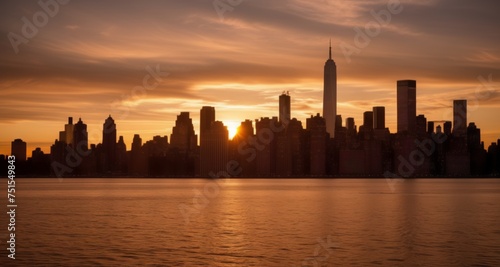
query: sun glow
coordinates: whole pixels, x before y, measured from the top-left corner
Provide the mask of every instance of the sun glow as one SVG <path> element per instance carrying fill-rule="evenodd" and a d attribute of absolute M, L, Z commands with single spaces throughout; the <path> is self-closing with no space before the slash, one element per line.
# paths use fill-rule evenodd
<path fill-rule="evenodd" d="M 230 139 L 234 139 L 232 138 L 236 135 L 239 125 L 240 127 L 240 123 L 235 121 L 224 121 L 224 125 L 226 126 L 228 130 L 228 134 Z"/>

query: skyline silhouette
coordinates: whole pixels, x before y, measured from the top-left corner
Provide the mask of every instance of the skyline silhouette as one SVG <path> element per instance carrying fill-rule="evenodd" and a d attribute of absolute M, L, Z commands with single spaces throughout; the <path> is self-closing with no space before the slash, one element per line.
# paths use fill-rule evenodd
<path fill-rule="evenodd" d="M 498 176 L 500 138 L 488 147 L 481 140 L 481 132 L 474 122 L 467 123 L 467 99 L 453 100 L 453 119 L 446 121 L 427 120 L 424 114 L 417 114 L 417 80 L 400 80 L 396 81 L 397 101 L 397 131 L 392 133 L 385 125 L 385 107 L 374 105 L 371 111 L 363 112 L 363 124 L 358 126 L 352 117 L 346 118 L 344 125 L 342 115 L 336 113 L 336 68 L 329 45 L 329 57 L 325 63 L 323 109 L 330 116 L 329 121 L 318 113 L 306 119 L 306 128 L 294 117 L 291 108 L 291 95 L 284 91 L 277 99 L 277 116 L 260 117 L 253 122 L 247 118 L 239 126 L 234 136 L 229 136 L 228 128 L 223 121 L 217 120 L 216 107 L 204 106 L 200 109 L 199 143 L 189 111 L 180 111 L 170 136 L 156 136 L 143 144 L 140 134 L 135 134 L 129 151 L 122 136 L 118 136 L 117 127 L 111 113 L 102 125 L 102 143 L 90 144 L 88 128 L 81 118 L 74 125 L 72 116 L 51 147 L 49 155 L 44 155 L 40 148 L 34 150 L 29 162 L 37 161 L 43 170 L 29 171 L 31 162 L 26 165 L 24 174 L 87 177 L 97 176 L 210 177 L 214 178 L 225 177 L 348 177 L 352 176 L 369 177 L 444 177 Z M 11 152 L 22 161 L 26 161 L 27 144 L 20 139 L 12 141 Z"/>

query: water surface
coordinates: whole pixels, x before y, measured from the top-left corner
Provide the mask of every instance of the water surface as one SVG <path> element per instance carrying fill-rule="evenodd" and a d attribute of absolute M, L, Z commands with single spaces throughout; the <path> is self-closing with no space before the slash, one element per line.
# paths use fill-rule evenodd
<path fill-rule="evenodd" d="M 249 179 L 220 180 L 186 179 L 28 179 L 17 179 L 16 265 L 106 266 L 145 265 L 180 266 L 334 266 L 338 265 L 363 266 L 500 266 L 500 180 L 476 179 L 418 179 L 398 183 L 392 191 L 386 180 L 344 179 L 317 180 L 303 179 Z M 0 262 L 12 263 L 5 250 Z M 3 225 L 8 225 L 7 218 L 4 214 L 0 219 Z M 6 192 L 6 180 L 2 179 L 2 192 Z M 3 240 L 7 238 L 6 226 L 3 231 Z"/>

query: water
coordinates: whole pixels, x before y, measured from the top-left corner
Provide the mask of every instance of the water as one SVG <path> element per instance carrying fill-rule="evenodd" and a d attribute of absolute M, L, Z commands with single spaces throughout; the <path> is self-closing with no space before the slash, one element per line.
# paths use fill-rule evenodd
<path fill-rule="evenodd" d="M 500 180 L 438 180 L 428 179 L 406 181 L 396 185 L 393 192 L 385 180 L 336 179 L 330 180 L 258 180 L 220 180 L 218 185 L 214 180 L 192 179 L 63 179 L 17 179 L 16 261 L 9 260 L 5 248 L 0 259 L 0 266 L 20 265 L 95 266 L 134 266 L 138 265 L 179 266 L 368 266 L 378 265 L 401 266 L 500 266 Z M 3 239 L 7 239 L 7 218 L 4 212 L 0 219 Z M 6 192 L 6 180 L 2 179 L 1 192 Z"/>

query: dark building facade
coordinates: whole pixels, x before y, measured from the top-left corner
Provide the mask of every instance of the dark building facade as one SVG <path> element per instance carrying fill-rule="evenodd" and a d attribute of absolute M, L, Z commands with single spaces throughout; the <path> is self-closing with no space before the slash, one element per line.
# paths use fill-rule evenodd
<path fill-rule="evenodd" d="M 398 80 L 397 83 L 397 133 L 406 132 L 411 134 L 415 134 L 416 121 L 415 123 L 416 115 L 416 80 Z"/>

